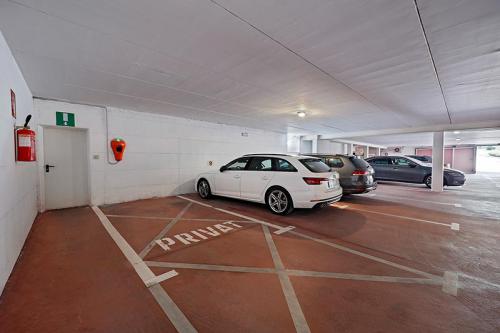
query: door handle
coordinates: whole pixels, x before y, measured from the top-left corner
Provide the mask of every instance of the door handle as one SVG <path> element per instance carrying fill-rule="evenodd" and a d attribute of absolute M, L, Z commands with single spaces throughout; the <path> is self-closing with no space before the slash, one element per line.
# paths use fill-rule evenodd
<path fill-rule="evenodd" d="M 45 170 L 47 174 L 50 170 L 50 168 L 54 168 L 56 166 L 47 164 L 45 166 Z"/>
<path fill-rule="evenodd" d="M 233 177 L 236 179 L 238 179 L 242 176 L 238 175 L 235 175 Z"/>
<path fill-rule="evenodd" d="M 262 180 L 269 180 L 270 178 L 266 176 L 264 176 L 263 175 Z"/>

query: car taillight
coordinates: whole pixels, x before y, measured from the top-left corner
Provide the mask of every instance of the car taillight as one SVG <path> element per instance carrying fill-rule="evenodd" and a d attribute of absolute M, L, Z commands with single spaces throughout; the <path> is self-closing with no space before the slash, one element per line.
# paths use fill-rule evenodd
<path fill-rule="evenodd" d="M 369 173 L 369 171 L 365 170 L 354 170 L 352 174 L 354 176 L 368 175 Z"/>
<path fill-rule="evenodd" d="M 326 181 L 330 180 L 328 178 L 324 178 L 308 177 L 303 177 L 304 181 L 309 185 L 320 185 L 322 181 Z"/>

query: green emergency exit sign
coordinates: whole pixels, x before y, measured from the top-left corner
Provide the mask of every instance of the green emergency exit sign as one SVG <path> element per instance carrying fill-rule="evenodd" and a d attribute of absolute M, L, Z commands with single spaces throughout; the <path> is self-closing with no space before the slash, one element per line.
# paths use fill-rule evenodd
<path fill-rule="evenodd" d="M 60 112 L 56 112 L 56 125 L 59 126 L 75 127 L 75 115 L 72 113 Z"/>

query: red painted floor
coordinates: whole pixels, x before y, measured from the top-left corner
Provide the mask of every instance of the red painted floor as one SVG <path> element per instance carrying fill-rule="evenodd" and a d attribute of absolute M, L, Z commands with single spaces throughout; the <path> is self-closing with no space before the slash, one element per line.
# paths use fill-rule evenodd
<path fill-rule="evenodd" d="M 145 200 L 101 207 L 111 224 L 157 276 L 174 269 L 179 274 L 158 284 L 184 315 L 195 330 L 202 332 L 278 332 L 305 331 L 297 328 L 300 323 L 313 332 L 496 332 L 500 330 L 500 215 L 490 208 L 489 200 L 500 202 L 500 193 L 476 177 L 463 188 L 455 188 L 440 194 L 430 193 L 424 187 L 382 183 L 373 197 L 364 195 L 347 197 L 333 207 L 316 210 L 299 210 L 286 217 L 272 215 L 261 205 L 220 198 L 202 201 L 214 207 L 207 207 L 175 197 Z M 20 259 L 0 299 L 0 332 L 164 332 L 175 331 L 169 310 L 161 307 L 89 207 L 43 213 L 35 223 Z M 273 224 L 277 227 L 294 226 L 293 230 L 277 235 L 272 225 L 266 238 L 266 227 L 247 219 L 216 210 L 217 207 Z M 455 293 L 443 291 L 445 271 L 459 278 Z M 169 246 L 168 251 L 156 244 L 148 251 L 147 246 L 160 235 L 160 241 Z M 452 222 L 460 225 L 460 231 L 450 229 Z M 195 194 L 186 197 L 200 200 Z"/>

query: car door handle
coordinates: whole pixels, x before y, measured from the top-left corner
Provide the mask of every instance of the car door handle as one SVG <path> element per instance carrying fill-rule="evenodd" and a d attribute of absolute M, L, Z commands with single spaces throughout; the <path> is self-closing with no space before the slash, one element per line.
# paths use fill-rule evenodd
<path fill-rule="evenodd" d="M 234 175 L 233 178 L 238 179 L 242 176 L 239 175 Z"/>
<path fill-rule="evenodd" d="M 262 179 L 263 180 L 269 180 L 271 179 L 267 176 L 263 176 Z"/>
<path fill-rule="evenodd" d="M 50 170 L 50 168 L 54 168 L 56 166 L 47 164 L 45 166 L 45 170 L 47 174 Z"/>

